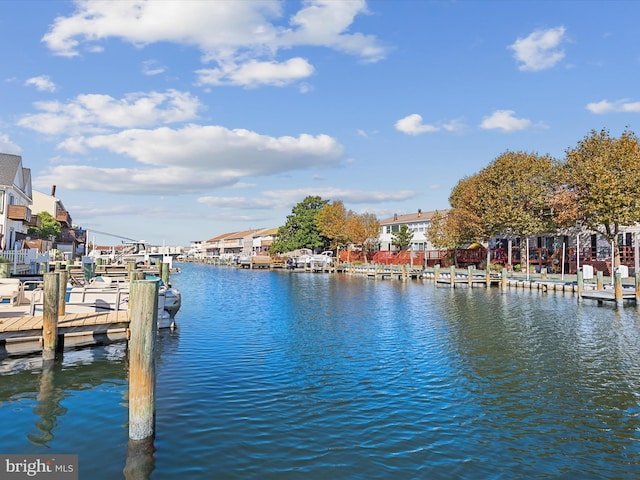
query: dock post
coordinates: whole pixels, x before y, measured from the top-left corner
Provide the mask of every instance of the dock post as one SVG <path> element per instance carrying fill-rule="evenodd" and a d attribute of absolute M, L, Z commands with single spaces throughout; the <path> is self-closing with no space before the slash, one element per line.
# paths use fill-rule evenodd
<path fill-rule="evenodd" d="M 434 264 L 434 281 L 438 282 L 436 281 L 439 279 L 440 273 L 440 264 L 436 264 L 435 266 Z"/>
<path fill-rule="evenodd" d="M 604 286 L 603 278 L 604 276 L 602 271 L 597 271 L 596 274 L 596 279 L 597 283 L 596 286 L 597 290 L 603 290 L 604 288 L 603 284 Z"/>
<path fill-rule="evenodd" d="M 640 271 L 636 271 L 634 279 L 635 279 L 635 298 L 636 306 L 640 305 Z"/>
<path fill-rule="evenodd" d="M 577 297 L 578 301 L 581 301 L 582 293 L 584 286 L 584 282 L 582 269 L 577 272 Z"/>
<path fill-rule="evenodd" d="M 614 292 L 616 304 L 619 306 L 623 306 L 623 296 L 622 277 L 621 272 L 615 272 L 614 277 Z"/>
<path fill-rule="evenodd" d="M 542 267 L 541 270 L 541 280 L 546 281 L 547 279 L 547 269 L 546 267 Z"/>
<path fill-rule="evenodd" d="M 164 261 L 161 265 L 161 279 L 164 285 L 168 286 L 169 284 L 169 263 L 165 262 Z"/>
<path fill-rule="evenodd" d="M 468 266 L 468 284 L 471 288 L 473 284 L 473 266 Z"/>
<path fill-rule="evenodd" d="M 157 327 L 158 303 L 158 280 L 137 280 L 131 283 L 132 301 L 130 327 L 129 354 L 129 439 L 134 440 L 143 440 L 155 437 L 155 350 Z"/>
<path fill-rule="evenodd" d="M 450 270 L 450 287 L 453 288 L 455 287 L 455 275 L 456 277 L 455 270 L 455 265 L 451 265 Z"/>
<path fill-rule="evenodd" d="M 486 287 L 489 288 L 491 287 L 491 271 L 489 266 L 488 265 L 486 271 L 485 275 Z"/>
<path fill-rule="evenodd" d="M 501 271 L 501 288 L 504 290 L 506 290 L 507 286 L 507 269 L 505 268 L 504 267 Z"/>
<path fill-rule="evenodd" d="M 44 285 L 43 324 L 43 346 L 42 357 L 44 362 L 55 360 L 56 354 L 58 335 L 58 306 L 59 276 L 55 273 L 45 273 L 43 276 Z"/>
<path fill-rule="evenodd" d="M 58 307 L 57 309 L 59 317 L 65 315 L 66 309 L 66 292 L 68 277 L 68 270 L 60 270 L 57 274 L 59 279 L 58 292 Z"/>

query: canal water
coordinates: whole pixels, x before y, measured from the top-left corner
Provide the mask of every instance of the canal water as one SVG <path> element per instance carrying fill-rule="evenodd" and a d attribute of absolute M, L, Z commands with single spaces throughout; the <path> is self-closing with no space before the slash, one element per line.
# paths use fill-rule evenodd
<path fill-rule="evenodd" d="M 182 263 L 182 272 L 171 279 L 184 295 L 176 332 L 162 331 L 158 338 L 156 440 L 151 474 L 132 475 L 128 478 L 177 479 L 556 479 L 640 479 L 640 313 L 633 307 L 621 309 L 578 301 L 571 294 L 437 287 L 430 281 L 376 281 L 343 275 L 256 271 Z M 43 372 L 37 358 L 0 362 L 0 454 L 78 454 L 81 479 L 123 479 L 127 448 L 127 360 L 124 344 L 67 352 L 54 370 Z"/>

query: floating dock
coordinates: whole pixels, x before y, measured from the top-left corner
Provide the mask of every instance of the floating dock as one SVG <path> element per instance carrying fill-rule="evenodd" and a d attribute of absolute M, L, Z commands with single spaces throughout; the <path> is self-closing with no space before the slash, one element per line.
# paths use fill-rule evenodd
<path fill-rule="evenodd" d="M 129 325 L 129 313 L 126 309 L 121 311 L 80 313 L 63 315 L 58 318 L 58 341 L 59 349 L 106 343 L 126 339 Z M 36 316 L 26 315 L 18 316 L 14 312 L 11 317 L 4 313 L 0 318 L 0 358 L 17 355 L 25 355 L 42 351 L 43 315 Z"/>

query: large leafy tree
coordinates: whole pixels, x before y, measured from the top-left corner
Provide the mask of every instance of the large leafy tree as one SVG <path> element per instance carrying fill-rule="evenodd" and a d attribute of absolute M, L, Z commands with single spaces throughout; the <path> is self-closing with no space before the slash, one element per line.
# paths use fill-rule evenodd
<path fill-rule="evenodd" d="M 331 249 L 335 249 L 341 246 L 344 246 L 351 242 L 346 227 L 348 213 L 345 208 L 342 201 L 334 201 L 333 203 L 329 203 L 319 210 L 316 217 L 316 224 L 321 235 L 329 240 Z"/>
<path fill-rule="evenodd" d="M 325 200 L 318 196 L 307 196 L 303 201 L 295 205 L 292 209 L 292 213 L 288 215 L 285 225 L 279 227 L 276 237 L 270 250 L 275 253 L 282 253 L 302 248 L 314 249 L 328 246 L 328 239 L 322 235 L 317 226 L 316 218 L 319 211 L 327 205 L 329 201 Z"/>
<path fill-rule="evenodd" d="M 359 214 L 350 210 L 347 212 L 346 227 L 347 235 L 353 245 L 361 247 L 364 253 L 365 263 L 367 260 L 366 252 L 372 249 L 377 243 L 377 238 L 379 234 L 380 226 L 380 222 L 374 214 L 367 213 Z"/>
<path fill-rule="evenodd" d="M 454 188 L 449 198 L 451 208 L 447 215 L 432 219 L 429 237 L 433 244 L 441 247 L 452 248 L 477 241 L 482 242 L 496 235 L 527 236 L 535 233 L 554 230 L 549 200 L 555 191 L 558 174 L 558 162 L 549 156 L 541 156 L 531 153 L 506 151 L 475 175 L 463 178 Z"/>
<path fill-rule="evenodd" d="M 27 234 L 33 238 L 44 239 L 49 239 L 53 237 L 57 239 L 61 236 L 61 225 L 50 213 L 43 211 L 37 214 L 41 220 L 41 227 L 28 227 Z"/>
<path fill-rule="evenodd" d="M 563 222 L 568 223 L 575 222 L 580 225 L 601 234 L 611 242 L 615 240 L 622 226 L 635 224 L 640 221 L 640 146 L 637 136 L 627 129 L 617 138 L 611 137 L 609 131 L 603 129 L 599 132 L 593 131 L 573 148 L 567 150 L 562 172 L 562 184 L 558 190 L 556 198 L 560 206 L 570 207 L 563 210 Z M 614 241 L 614 265 L 619 266 L 619 251 Z"/>
<path fill-rule="evenodd" d="M 479 174 L 478 191 L 479 212 L 485 234 L 492 236 L 503 234 L 525 237 L 537 233 L 554 230 L 553 220 L 549 206 L 549 199 L 555 190 L 558 176 L 558 162 L 549 156 L 541 156 L 531 153 L 507 151 L 499 156 Z"/>

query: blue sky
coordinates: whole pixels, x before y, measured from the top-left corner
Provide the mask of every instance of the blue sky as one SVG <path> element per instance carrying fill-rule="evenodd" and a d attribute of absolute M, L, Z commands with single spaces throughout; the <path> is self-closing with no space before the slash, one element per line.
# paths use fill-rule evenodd
<path fill-rule="evenodd" d="M 184 245 L 228 232 L 283 225 L 293 206 L 310 194 L 344 202 L 347 209 L 375 214 L 381 219 L 400 214 L 448 208 L 448 195 L 459 179 L 479 171 L 507 149 L 549 154 L 559 159 L 590 131 L 605 128 L 617 136 L 627 127 L 639 134 L 640 102 L 640 2 L 628 1 L 320 1 L 116 1 L 0 1 L 0 64 L 0 152 L 22 155 L 24 166 L 32 169 L 34 189 L 49 193 L 53 184 L 76 224 L 86 227 L 98 243 L 117 244 L 121 240 L 94 232 L 104 232 L 166 245 Z"/>

